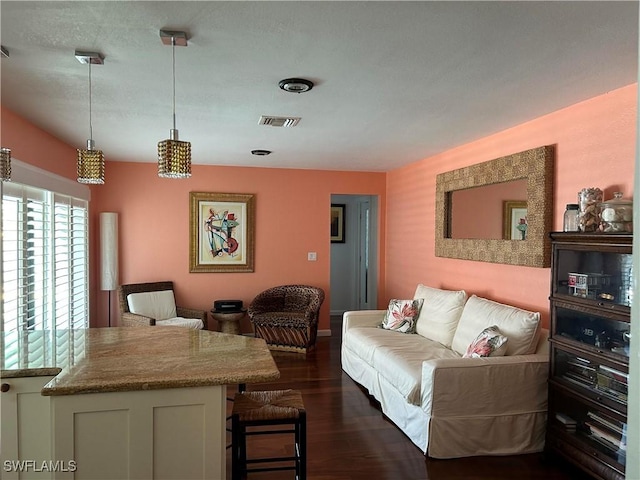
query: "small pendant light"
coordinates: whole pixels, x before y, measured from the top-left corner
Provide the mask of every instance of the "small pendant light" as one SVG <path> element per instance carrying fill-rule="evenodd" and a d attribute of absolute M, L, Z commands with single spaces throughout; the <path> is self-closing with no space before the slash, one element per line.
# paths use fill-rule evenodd
<path fill-rule="evenodd" d="M 104 58 L 101 54 L 93 52 L 84 52 L 76 51 L 75 56 L 80 63 L 88 64 L 89 80 L 89 138 L 87 141 L 87 149 L 77 149 L 77 182 L 87 184 L 104 184 L 105 166 L 104 156 L 102 150 L 96 150 L 92 135 L 92 108 L 91 75 L 91 65 L 102 65 Z"/>
<path fill-rule="evenodd" d="M 191 143 L 186 141 L 180 141 L 176 127 L 175 100 L 175 45 L 187 47 L 187 37 L 185 32 L 175 31 L 160 30 L 160 36 L 163 44 L 172 46 L 173 96 L 173 127 L 170 131 L 170 138 L 162 141 L 158 143 L 158 176 L 164 178 L 187 178 L 191 176 Z"/>
<path fill-rule="evenodd" d="M 3 147 L 0 150 L 0 181 L 11 181 L 11 149 Z"/>

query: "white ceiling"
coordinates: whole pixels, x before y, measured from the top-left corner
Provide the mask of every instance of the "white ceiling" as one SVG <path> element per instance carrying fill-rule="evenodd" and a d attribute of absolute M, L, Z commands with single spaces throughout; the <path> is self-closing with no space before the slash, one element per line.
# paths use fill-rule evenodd
<path fill-rule="evenodd" d="M 194 164 L 384 171 L 401 166 L 637 81 L 638 61 L 638 2 L 572 2 L 342 1 L 293 2 L 143 1 L 0 1 L 1 44 L 11 53 L 1 61 L 1 104 L 71 145 L 83 149 L 89 136 L 88 69 L 74 58 L 75 49 L 102 52 L 105 64 L 93 67 L 93 139 L 108 161 L 156 162 L 156 143 L 168 137 L 172 122 L 171 47 L 161 44 L 159 29 L 186 30 L 190 46 L 176 49 L 176 113 L 180 139 L 191 141 Z M 278 89 L 279 80 L 289 77 L 305 77 L 317 84 L 309 93 L 291 94 Z M 280 128 L 257 125 L 260 115 L 302 116 L 297 128 Z M 251 156 L 251 149 L 273 150 L 269 157 Z"/>

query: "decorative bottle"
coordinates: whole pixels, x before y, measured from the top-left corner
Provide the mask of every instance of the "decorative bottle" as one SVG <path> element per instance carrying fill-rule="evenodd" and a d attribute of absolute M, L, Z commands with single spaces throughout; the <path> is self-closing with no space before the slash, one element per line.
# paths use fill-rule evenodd
<path fill-rule="evenodd" d="M 601 203 L 601 209 L 602 231 L 605 233 L 631 233 L 633 230 L 633 202 L 622 198 L 623 194 L 615 191 L 613 199 L 605 201 Z"/>
<path fill-rule="evenodd" d="M 578 215 L 579 215 L 579 204 L 567 204 L 563 219 L 563 232 L 575 232 L 579 231 Z"/>
<path fill-rule="evenodd" d="M 584 188 L 578 193 L 579 205 L 578 224 L 580 232 L 594 232 L 598 231 L 600 224 L 601 203 L 603 200 L 603 193 L 601 189 L 593 187 L 588 188 Z"/>

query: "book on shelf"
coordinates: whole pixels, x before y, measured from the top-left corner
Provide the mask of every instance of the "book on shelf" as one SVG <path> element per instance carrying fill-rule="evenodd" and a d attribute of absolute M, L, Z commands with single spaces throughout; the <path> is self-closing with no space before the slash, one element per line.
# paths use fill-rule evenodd
<path fill-rule="evenodd" d="M 613 431 L 622 436 L 627 425 L 623 422 L 611 419 L 599 413 L 589 411 L 587 414 L 588 417 L 597 424 L 603 425 Z"/>
<path fill-rule="evenodd" d="M 571 432 L 575 432 L 577 427 L 577 421 L 564 413 L 556 412 L 555 417 L 560 423 L 566 431 Z"/>
<path fill-rule="evenodd" d="M 598 373 L 595 368 L 583 365 L 569 361 L 567 364 L 567 371 L 573 372 L 578 375 L 594 380 L 596 379 Z"/>
<path fill-rule="evenodd" d="M 627 394 L 599 385 L 596 385 L 595 387 L 597 391 L 612 399 L 627 405 L 628 398 Z"/>
<path fill-rule="evenodd" d="M 605 445 L 610 443 L 611 449 L 615 450 L 622 449 L 620 448 L 626 449 L 626 444 L 622 442 L 622 434 L 618 434 L 601 426 L 589 421 L 585 421 L 585 425 L 588 426 L 592 437 L 596 440 L 602 440 Z"/>
<path fill-rule="evenodd" d="M 628 386 L 626 383 L 620 382 L 608 376 L 598 373 L 597 380 L 597 385 L 601 387 L 610 389 L 611 390 L 625 394 L 629 393 L 628 392 Z"/>
<path fill-rule="evenodd" d="M 568 371 L 563 374 L 563 377 L 568 379 L 573 380 L 585 386 L 590 387 L 594 386 L 595 382 L 593 379 L 576 374 L 575 372 Z"/>
<path fill-rule="evenodd" d="M 593 434 L 589 435 L 588 434 L 588 438 L 594 441 L 603 446 L 609 450 L 613 452 L 618 452 L 619 448 L 614 444 L 601 437 L 598 436 Z"/>
<path fill-rule="evenodd" d="M 628 379 L 629 375 L 604 365 L 598 365 L 598 372 L 615 380 L 624 384 L 628 384 Z"/>
<path fill-rule="evenodd" d="M 563 413 L 557 412 L 556 412 L 555 416 L 558 421 L 565 425 L 577 425 L 577 421 L 571 417 Z"/>
<path fill-rule="evenodd" d="M 567 360 L 567 364 L 591 371 L 596 371 L 596 368 L 592 365 L 591 361 L 577 357 L 572 357 Z"/>

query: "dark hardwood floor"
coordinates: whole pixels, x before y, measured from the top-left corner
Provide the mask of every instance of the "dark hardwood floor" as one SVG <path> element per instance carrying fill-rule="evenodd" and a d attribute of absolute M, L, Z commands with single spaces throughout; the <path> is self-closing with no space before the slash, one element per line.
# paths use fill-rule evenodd
<path fill-rule="evenodd" d="M 292 388 L 302 392 L 308 417 L 307 425 L 308 459 L 307 475 L 309 480 L 511 480 L 573 480 L 585 478 L 578 471 L 563 463 L 548 459 L 541 454 L 495 457 L 473 457 L 460 459 L 440 460 L 428 458 L 391 422 L 383 416 L 376 401 L 342 371 L 340 359 L 341 317 L 333 317 L 332 322 L 332 337 L 319 337 L 316 350 L 307 356 L 290 353 L 272 352 L 282 375 L 278 381 L 266 384 L 247 384 L 247 390 L 285 389 Z M 250 456 L 278 456 L 290 453 L 291 445 L 290 437 L 261 436 L 250 439 L 248 450 Z M 249 480 L 277 480 L 294 479 L 293 471 L 283 472 L 264 472 L 249 474 Z M 230 453 L 227 457 L 227 479 L 231 478 Z"/>

